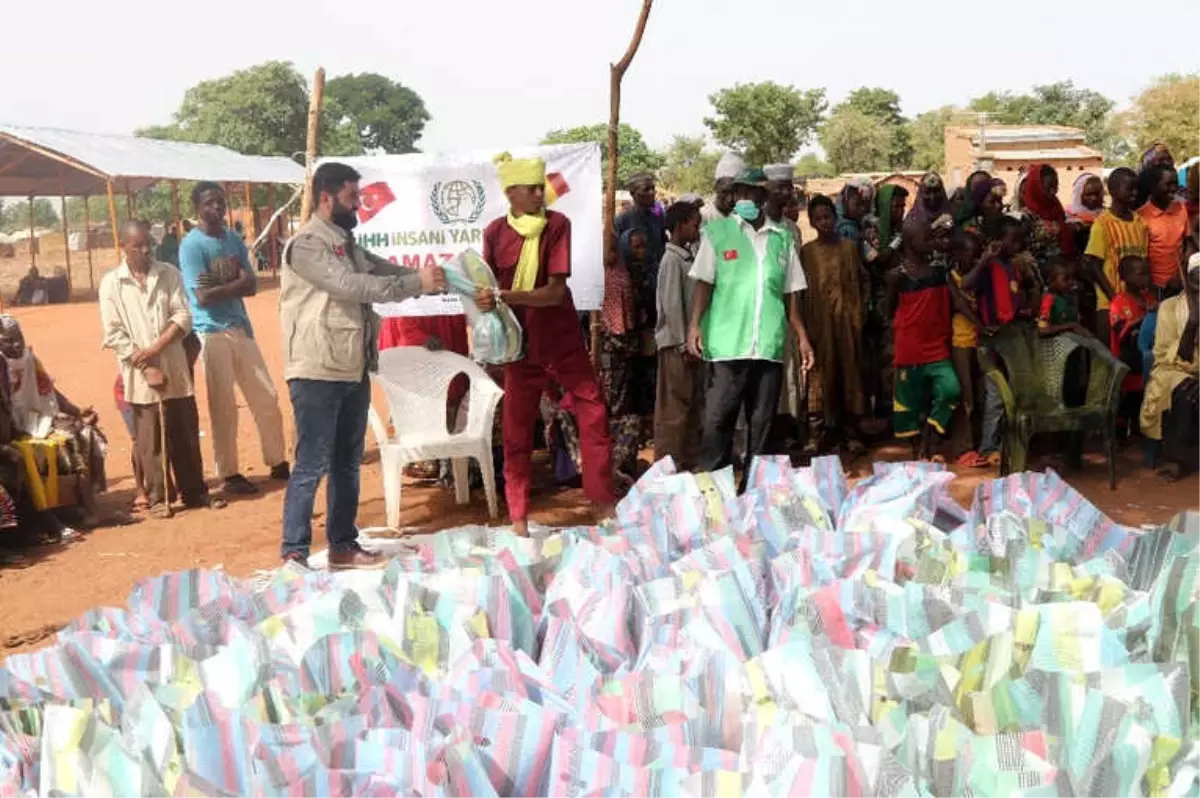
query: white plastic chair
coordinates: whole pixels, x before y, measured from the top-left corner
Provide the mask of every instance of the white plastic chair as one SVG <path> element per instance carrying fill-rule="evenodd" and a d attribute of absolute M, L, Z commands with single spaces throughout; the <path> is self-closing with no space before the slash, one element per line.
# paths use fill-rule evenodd
<path fill-rule="evenodd" d="M 467 358 L 452 352 L 432 352 L 420 347 L 394 347 L 380 352 L 378 373 L 371 376 L 387 397 L 393 435 L 372 406 L 369 421 L 379 446 L 384 482 L 387 525 L 393 528 L 399 527 L 403 470 L 408 463 L 451 459 L 456 501 L 460 506 L 469 502 L 469 458 L 477 459 L 482 473 L 490 517 L 496 519 L 499 515 L 492 449 L 493 418 L 503 391 L 480 366 Z M 466 425 L 452 433 L 447 431 L 446 409 L 450 384 L 461 373 L 470 379 Z"/>

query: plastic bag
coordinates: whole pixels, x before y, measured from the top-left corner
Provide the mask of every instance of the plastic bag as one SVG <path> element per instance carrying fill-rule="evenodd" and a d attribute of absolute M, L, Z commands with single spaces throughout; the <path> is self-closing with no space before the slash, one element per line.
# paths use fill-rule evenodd
<path fill-rule="evenodd" d="M 499 301 L 493 311 L 481 313 L 473 302 L 478 289 L 498 289 L 493 271 L 476 251 L 468 249 L 452 258 L 443 265 L 449 289 L 463 297 L 462 304 L 472 335 L 472 355 L 476 361 L 496 365 L 518 361 L 523 355 L 523 335 L 521 327 L 512 309 Z"/>

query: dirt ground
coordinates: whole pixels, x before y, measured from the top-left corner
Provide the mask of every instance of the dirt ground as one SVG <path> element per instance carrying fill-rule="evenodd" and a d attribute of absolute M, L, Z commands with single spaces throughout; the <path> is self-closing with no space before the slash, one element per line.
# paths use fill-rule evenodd
<path fill-rule="evenodd" d="M 239 443 L 243 471 L 264 490 L 262 495 L 236 501 L 222 511 L 186 511 L 167 521 L 145 519 L 132 526 L 98 530 L 67 546 L 33 547 L 14 535 L 0 542 L 0 551 L 23 557 L 21 566 L 0 567 L 0 655 L 38 645 L 79 614 L 96 605 L 122 606 L 134 582 L 167 571 L 194 567 L 221 568 L 235 575 L 246 575 L 277 564 L 284 485 L 268 482 L 251 417 L 241 406 Z M 104 508 L 126 507 L 133 499 L 129 440 L 111 396 L 116 370 L 114 355 L 99 348 L 99 308 L 93 303 L 14 309 L 28 340 L 55 378 L 61 390 L 77 404 L 96 406 L 111 444 L 108 460 L 110 491 L 101 501 Z M 1194 476 L 1176 485 L 1166 485 L 1137 465 L 1137 453 L 1125 452 L 1118 491 L 1109 491 L 1102 461 L 1090 456 L 1082 473 L 1067 478 L 1112 518 L 1131 525 L 1166 521 L 1180 510 L 1197 507 L 1199 479 Z M 449 492 L 436 488 L 405 487 L 402 525 L 424 532 L 470 523 L 487 523 L 486 506 L 480 491 L 465 508 L 456 506 Z M 591 519 L 581 491 L 555 488 L 547 461 L 541 460 L 537 466 L 531 518 L 556 526 L 587 522 Z M 250 314 L 267 363 L 282 389 L 277 289 L 264 285 L 260 294 L 249 301 Z M 383 491 L 374 443 L 368 434 L 368 457 L 363 472 L 359 522 L 364 526 L 384 525 Z M 995 472 L 963 474 L 951 486 L 957 500 L 968 505 L 975 486 Z M 899 460 L 906 458 L 907 447 L 888 446 L 873 453 L 876 458 Z M 314 547 L 323 547 L 323 495 L 318 499 Z M 868 457 L 847 465 L 853 475 L 863 475 L 871 469 Z M 198 386 L 202 430 L 209 428 L 203 384 Z M 284 395 L 281 404 L 292 441 L 290 406 Z M 203 443 L 205 459 L 211 469 L 212 455 L 207 435 Z"/>

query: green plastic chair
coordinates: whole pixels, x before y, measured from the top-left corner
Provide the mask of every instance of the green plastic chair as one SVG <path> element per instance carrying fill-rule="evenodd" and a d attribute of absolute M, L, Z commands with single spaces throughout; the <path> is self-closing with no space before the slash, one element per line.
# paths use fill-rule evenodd
<path fill-rule="evenodd" d="M 1078 442 L 1087 431 L 1099 430 L 1102 434 L 1112 490 L 1116 487 L 1115 439 L 1120 386 L 1129 369 L 1097 339 L 1068 333 L 1042 339 L 1033 325 L 1021 323 L 1007 325 L 994 336 L 981 338 L 977 352 L 982 371 L 997 387 L 1004 406 L 1005 416 L 1002 426 L 1001 475 L 1025 471 L 1029 444 L 1034 435 L 1052 432 L 1070 432 Z M 1089 352 L 1089 375 L 1085 399 L 1079 407 L 1067 407 L 1062 399 L 1068 357 L 1081 347 Z"/>

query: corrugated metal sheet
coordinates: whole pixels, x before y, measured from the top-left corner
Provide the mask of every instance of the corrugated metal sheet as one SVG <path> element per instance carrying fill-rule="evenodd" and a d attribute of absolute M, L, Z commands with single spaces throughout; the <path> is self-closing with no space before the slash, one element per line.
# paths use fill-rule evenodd
<path fill-rule="evenodd" d="M 230 182 L 277 183 L 301 183 L 304 177 L 304 168 L 287 158 L 244 155 L 220 146 L 41 128 L 0 125 L 0 196 L 19 196 L 96 195 L 105 193 L 106 178 L 115 179 L 117 190 L 139 190 L 161 180 L 210 180 Z"/>

